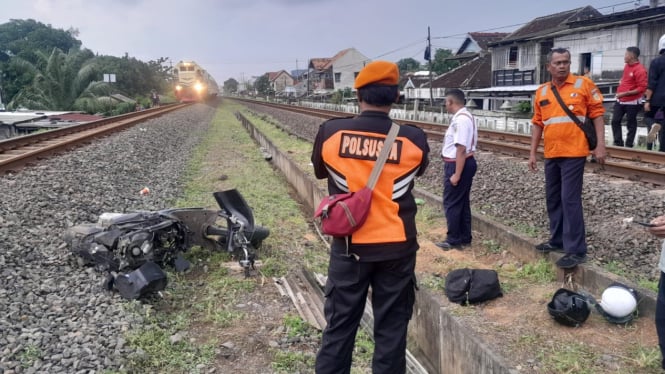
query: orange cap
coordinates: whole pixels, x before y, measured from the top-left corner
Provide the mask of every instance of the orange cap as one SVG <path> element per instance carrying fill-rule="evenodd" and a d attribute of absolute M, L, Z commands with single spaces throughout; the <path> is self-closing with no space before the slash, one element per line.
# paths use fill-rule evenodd
<path fill-rule="evenodd" d="M 397 65 L 394 63 L 386 61 L 373 61 L 366 65 L 359 73 L 355 80 L 354 88 L 358 89 L 370 84 L 391 85 L 398 85 L 399 77 L 399 71 Z"/>

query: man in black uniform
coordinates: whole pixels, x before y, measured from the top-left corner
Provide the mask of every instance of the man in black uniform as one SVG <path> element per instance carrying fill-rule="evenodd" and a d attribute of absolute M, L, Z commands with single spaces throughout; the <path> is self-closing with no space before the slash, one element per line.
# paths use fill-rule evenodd
<path fill-rule="evenodd" d="M 322 344 L 316 359 L 316 373 L 349 373 L 356 333 L 363 313 L 369 285 L 372 289 L 375 349 L 372 366 L 373 373 L 404 373 L 406 369 L 406 339 L 408 322 L 411 317 L 415 295 L 415 263 L 418 246 L 415 219 L 417 208 L 412 192 L 415 177 L 423 174 L 428 164 L 429 147 L 425 133 L 417 127 L 401 125 L 387 161 L 373 191 L 370 213 L 364 224 L 348 238 L 334 238 L 331 249 L 326 288 L 325 314 L 327 325 L 323 333 Z M 332 194 L 356 191 L 365 186 L 392 123 L 389 114 L 392 105 L 399 97 L 398 81 L 399 75 L 397 64 L 384 61 L 376 61 L 368 64 L 360 71 L 355 81 L 361 114 L 354 118 L 332 119 L 321 125 L 315 141 L 311 159 L 317 179 L 328 178 L 328 192 Z"/>
<path fill-rule="evenodd" d="M 644 113 L 644 119 L 649 131 L 647 142 L 647 149 L 651 150 L 653 141 L 659 139 L 659 151 L 665 152 L 665 129 L 664 125 L 665 109 L 665 34 L 660 37 L 658 45 L 659 56 L 652 60 L 649 68 L 647 89 L 645 92 Z"/>

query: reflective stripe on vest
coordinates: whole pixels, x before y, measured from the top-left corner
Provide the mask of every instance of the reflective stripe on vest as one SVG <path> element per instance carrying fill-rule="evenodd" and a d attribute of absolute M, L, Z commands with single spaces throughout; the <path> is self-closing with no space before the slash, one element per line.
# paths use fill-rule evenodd
<path fill-rule="evenodd" d="M 569 123 L 573 122 L 570 116 L 566 115 L 567 116 L 552 117 L 547 120 L 543 121 L 544 126 L 545 125 L 549 125 L 556 124 Z M 583 124 L 586 120 L 586 116 L 577 116 L 577 117 Z"/>
<path fill-rule="evenodd" d="M 582 78 L 578 78 L 575 83 L 574 88 L 577 89 L 581 88 L 583 83 L 583 79 Z"/>
<path fill-rule="evenodd" d="M 548 85 L 544 85 L 541 90 L 541 94 L 540 95 L 541 97 L 545 97 L 547 93 L 547 91 Z"/>

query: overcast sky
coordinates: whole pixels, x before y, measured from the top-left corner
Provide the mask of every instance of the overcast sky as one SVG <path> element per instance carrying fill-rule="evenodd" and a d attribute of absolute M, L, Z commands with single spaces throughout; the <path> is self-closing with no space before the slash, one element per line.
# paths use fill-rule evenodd
<path fill-rule="evenodd" d="M 331 57 L 340 50 L 353 47 L 369 58 L 393 61 L 411 57 L 422 62 L 429 25 L 431 31 L 433 48 L 457 49 L 468 31 L 509 32 L 534 18 L 587 5 L 593 6 L 603 13 L 632 9 L 637 2 L 647 6 L 649 1 L 593 0 L 480 0 L 476 1 L 448 0 L 187 0 L 174 1 L 155 0 L 0 0 L 0 24 L 13 19 L 33 19 L 60 29 L 77 28 L 84 47 L 100 54 L 122 56 L 126 53 L 145 62 L 167 56 L 174 62 L 185 59 L 195 60 L 213 75 L 220 85 L 230 77 L 239 80 L 271 71 L 305 68 L 310 58 Z"/>

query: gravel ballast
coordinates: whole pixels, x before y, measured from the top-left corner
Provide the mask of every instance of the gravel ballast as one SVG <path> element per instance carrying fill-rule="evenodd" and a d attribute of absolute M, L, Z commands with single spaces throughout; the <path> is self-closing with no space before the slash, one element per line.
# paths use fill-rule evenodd
<path fill-rule="evenodd" d="M 202 139 L 215 112 L 215 107 L 198 104 L 156 118 L 74 150 L 42 161 L 19 172 L 1 175 L 0 230 L 0 332 L 0 372 L 9 373 L 61 372 L 72 373 L 122 369 L 129 354 L 141 354 L 129 350 L 124 339 L 125 332 L 133 330 L 144 323 L 139 316 L 150 306 L 121 299 L 119 295 L 101 291 L 102 273 L 78 265 L 62 238 L 67 227 L 83 223 L 94 223 L 102 212 L 122 212 L 164 209 L 181 194 L 181 183 L 191 151 Z M 138 192 L 146 186 L 151 193 L 143 197 Z"/>

